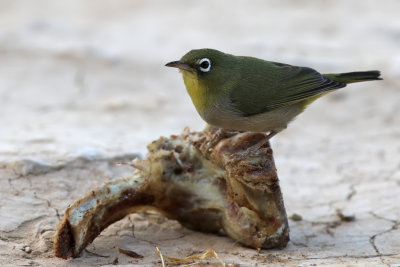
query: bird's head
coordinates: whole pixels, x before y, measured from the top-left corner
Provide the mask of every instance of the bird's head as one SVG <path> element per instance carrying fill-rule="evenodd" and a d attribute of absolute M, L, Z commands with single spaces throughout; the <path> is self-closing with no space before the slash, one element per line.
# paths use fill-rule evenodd
<path fill-rule="evenodd" d="M 234 80 L 235 72 L 237 68 L 236 57 L 213 49 L 195 49 L 197 50 L 192 50 L 185 54 L 180 60 L 167 63 L 166 66 L 180 69 L 188 92 L 190 95 L 197 108 L 204 106 L 206 101 L 211 101 L 224 94 L 229 89 L 228 85 L 230 81 Z M 210 99 L 203 99 L 207 97 Z"/>
<path fill-rule="evenodd" d="M 224 65 L 228 55 L 217 50 L 211 49 L 195 49 L 197 50 L 192 50 L 185 54 L 180 60 L 167 63 L 166 66 L 179 68 L 180 70 L 195 73 L 199 76 L 209 76 L 218 73 L 218 69 L 221 69 Z"/>

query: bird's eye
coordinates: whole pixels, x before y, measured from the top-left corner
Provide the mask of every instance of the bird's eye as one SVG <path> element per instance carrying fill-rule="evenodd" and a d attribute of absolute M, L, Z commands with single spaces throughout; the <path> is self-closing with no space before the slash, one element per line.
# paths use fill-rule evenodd
<path fill-rule="evenodd" d="M 211 63 L 209 59 L 208 58 L 204 58 L 200 60 L 198 64 L 199 64 L 200 69 L 202 72 L 206 72 L 210 71 L 211 67 Z"/>

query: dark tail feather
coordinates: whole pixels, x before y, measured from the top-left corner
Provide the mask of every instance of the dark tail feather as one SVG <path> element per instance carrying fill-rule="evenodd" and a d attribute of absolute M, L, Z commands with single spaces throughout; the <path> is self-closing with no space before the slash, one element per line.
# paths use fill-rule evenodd
<path fill-rule="evenodd" d="M 335 81 L 344 83 L 348 84 L 349 83 L 359 82 L 377 80 L 382 80 L 380 71 L 374 70 L 372 71 L 352 72 L 336 74 L 324 74 L 323 76 Z"/>

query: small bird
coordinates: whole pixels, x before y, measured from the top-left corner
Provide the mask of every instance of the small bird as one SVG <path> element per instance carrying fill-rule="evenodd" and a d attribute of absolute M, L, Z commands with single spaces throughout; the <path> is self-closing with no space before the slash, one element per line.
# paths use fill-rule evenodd
<path fill-rule="evenodd" d="M 189 51 L 178 61 L 168 62 L 166 66 L 179 68 L 187 90 L 200 116 L 211 126 L 231 130 L 259 132 L 267 133 L 268 139 L 283 130 L 296 116 L 304 111 L 307 106 L 318 98 L 330 92 L 344 87 L 350 83 L 377 80 L 381 80 L 379 70 L 330 74 L 322 74 L 311 68 L 295 66 L 276 62 L 267 61 L 252 57 L 231 55 L 212 49 L 198 49 Z"/>

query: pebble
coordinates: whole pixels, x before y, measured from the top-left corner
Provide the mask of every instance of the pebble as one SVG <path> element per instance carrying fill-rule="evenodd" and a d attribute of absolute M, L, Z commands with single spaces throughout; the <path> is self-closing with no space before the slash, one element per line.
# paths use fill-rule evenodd
<path fill-rule="evenodd" d="M 337 214 L 341 220 L 342 221 L 346 222 L 350 222 L 355 221 L 356 218 L 354 214 L 349 212 L 338 211 Z"/>
<path fill-rule="evenodd" d="M 298 214 L 295 213 L 288 218 L 294 221 L 301 221 L 302 220 L 302 216 Z"/>

